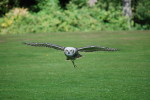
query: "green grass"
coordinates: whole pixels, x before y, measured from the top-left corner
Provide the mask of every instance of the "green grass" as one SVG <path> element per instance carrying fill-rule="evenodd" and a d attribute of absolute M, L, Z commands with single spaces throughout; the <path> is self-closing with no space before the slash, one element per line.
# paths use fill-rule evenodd
<path fill-rule="evenodd" d="M 0 36 L 0 100 L 150 100 L 150 39 L 150 31 L 137 31 L 125 32 L 121 31 L 119 32 L 106 32 L 72 33 L 54 33 L 18 35 L 6 35 Z M 78 67 L 74 68 L 71 61 L 66 61 L 65 57 L 63 52 L 52 49 L 47 48 L 27 46 L 21 43 L 26 41 L 35 42 L 48 42 L 56 44 L 63 46 L 69 46 L 80 47 L 92 45 L 104 46 L 116 48 L 121 50 L 117 52 L 103 52 L 81 53 L 84 57 L 75 61 L 75 62 Z"/>

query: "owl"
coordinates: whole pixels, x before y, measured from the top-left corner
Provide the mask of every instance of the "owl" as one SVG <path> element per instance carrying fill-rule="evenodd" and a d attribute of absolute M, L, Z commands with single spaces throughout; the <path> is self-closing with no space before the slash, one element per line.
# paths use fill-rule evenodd
<path fill-rule="evenodd" d="M 78 52 L 88 52 L 103 51 L 117 51 L 119 50 L 115 48 L 111 48 L 99 46 L 90 46 L 78 48 L 74 47 L 65 47 L 49 43 L 38 43 L 30 42 L 32 43 L 26 42 L 24 44 L 32 46 L 46 47 L 51 48 L 58 50 L 59 50 L 63 51 L 66 57 L 66 60 L 71 60 L 75 68 L 76 67 L 77 67 L 74 62 L 75 59 L 82 57 L 82 55 Z"/>

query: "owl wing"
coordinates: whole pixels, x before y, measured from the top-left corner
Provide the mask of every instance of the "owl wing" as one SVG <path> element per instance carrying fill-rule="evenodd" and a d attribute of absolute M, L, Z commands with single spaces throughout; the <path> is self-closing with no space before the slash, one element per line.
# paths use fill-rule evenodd
<path fill-rule="evenodd" d="M 59 50 L 64 50 L 65 47 L 64 47 L 57 45 L 49 43 L 29 43 L 25 42 L 24 44 L 34 46 L 44 47 L 53 48 Z"/>
<path fill-rule="evenodd" d="M 84 47 L 78 48 L 78 51 L 84 52 L 88 52 L 101 51 L 118 51 L 118 49 L 105 47 L 95 46 L 87 46 L 89 47 Z"/>

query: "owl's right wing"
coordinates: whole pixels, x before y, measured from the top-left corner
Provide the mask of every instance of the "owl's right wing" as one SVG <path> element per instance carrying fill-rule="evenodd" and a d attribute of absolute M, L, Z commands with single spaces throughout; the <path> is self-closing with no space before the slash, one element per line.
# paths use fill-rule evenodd
<path fill-rule="evenodd" d="M 62 50 L 63 51 L 65 47 L 64 47 L 57 45 L 49 43 L 31 43 L 25 42 L 24 44 L 32 46 L 36 46 L 43 47 L 53 48 L 58 50 Z"/>
<path fill-rule="evenodd" d="M 78 51 L 84 52 L 88 52 L 101 51 L 118 51 L 118 49 L 105 47 L 95 46 L 87 46 L 89 47 L 84 47 L 78 48 Z"/>

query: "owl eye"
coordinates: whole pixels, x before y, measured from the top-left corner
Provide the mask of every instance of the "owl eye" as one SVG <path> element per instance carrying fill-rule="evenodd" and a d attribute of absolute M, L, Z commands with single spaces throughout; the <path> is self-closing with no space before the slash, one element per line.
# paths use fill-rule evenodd
<path fill-rule="evenodd" d="M 72 50 L 70 51 L 74 53 L 74 50 Z"/>
<path fill-rule="evenodd" d="M 68 50 L 64 50 L 67 52 L 68 52 Z"/>

